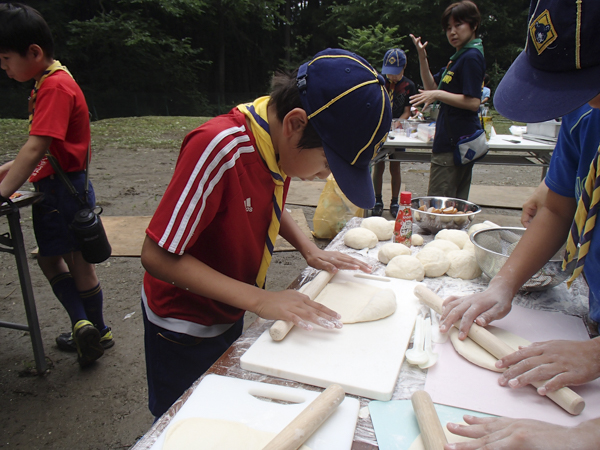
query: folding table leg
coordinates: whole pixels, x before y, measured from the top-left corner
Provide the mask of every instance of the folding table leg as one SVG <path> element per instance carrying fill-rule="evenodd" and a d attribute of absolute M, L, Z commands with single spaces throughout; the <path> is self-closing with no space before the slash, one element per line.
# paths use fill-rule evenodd
<path fill-rule="evenodd" d="M 28 324 L 27 328 L 30 334 L 36 367 L 39 375 L 43 374 L 47 368 L 37 313 L 31 282 L 30 274 L 27 260 L 22 231 L 20 224 L 20 214 L 17 208 L 7 215 L 14 254 L 17 266 L 26 315 Z"/>

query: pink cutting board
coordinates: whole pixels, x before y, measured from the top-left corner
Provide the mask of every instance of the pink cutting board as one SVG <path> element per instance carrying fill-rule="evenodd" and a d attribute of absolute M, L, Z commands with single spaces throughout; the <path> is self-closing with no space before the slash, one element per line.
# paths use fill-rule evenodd
<path fill-rule="evenodd" d="M 549 399 L 539 395 L 532 386 L 516 389 L 501 387 L 498 383 L 499 374 L 476 366 L 458 355 L 449 340 L 444 344 L 435 346 L 435 351 L 439 353 L 439 359 L 436 365 L 429 369 L 426 380 L 425 389 L 436 403 L 507 417 L 536 419 L 567 426 L 572 426 L 593 418 L 600 417 L 600 380 L 596 380 L 583 386 L 570 387 L 585 399 L 586 407 L 579 416 L 572 416 Z M 503 319 L 493 322 L 493 325 L 503 328 L 532 342 L 537 342 L 557 339 L 576 340 L 587 340 L 589 337 L 582 319 L 560 313 L 527 309 L 514 305 L 510 313 Z"/>
<path fill-rule="evenodd" d="M 379 280 L 354 277 L 352 273 L 338 272 L 329 283 L 357 282 L 394 290 L 398 306 L 397 311 L 389 317 L 377 321 L 345 325 L 342 329 L 331 330 L 315 327 L 311 332 L 294 327 L 282 341 L 276 342 L 272 340 L 267 329 L 241 357 L 240 364 L 243 369 L 322 387 L 335 383 L 340 384 L 347 393 L 384 401 L 391 399 L 408 343 L 413 329 L 419 303 L 413 293 L 417 282 L 383 277 Z"/>
<path fill-rule="evenodd" d="M 278 433 L 307 407 L 321 393 L 318 392 L 210 374 L 204 378 L 170 422 L 170 426 L 183 419 L 196 417 L 227 420 L 241 423 L 254 429 Z M 358 399 L 346 397 L 338 407 L 326 421 L 304 444 L 313 450 L 347 450 L 351 448 L 360 406 Z M 150 449 L 161 450 L 169 427 L 167 427 Z M 292 403 L 286 404 L 267 400 L 268 398 Z"/>

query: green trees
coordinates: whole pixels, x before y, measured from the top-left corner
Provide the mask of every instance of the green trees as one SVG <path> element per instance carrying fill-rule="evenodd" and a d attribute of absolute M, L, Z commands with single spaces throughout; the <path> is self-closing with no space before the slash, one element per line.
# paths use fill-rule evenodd
<path fill-rule="evenodd" d="M 446 0 L 197 0 L 29 0 L 20 0 L 40 10 L 54 32 L 58 59 L 69 67 L 84 90 L 95 118 L 129 115 L 212 115 L 226 110 L 237 103 L 267 92 L 271 74 L 278 68 L 293 69 L 325 47 L 342 47 L 359 53 L 379 69 L 385 51 L 392 47 L 402 47 L 408 53 L 407 75 L 419 84 L 418 61 L 408 34 L 418 35 L 429 41 L 428 52 L 433 71 L 445 65 L 453 50 L 447 42 L 440 24 L 441 14 L 450 1 Z M 526 23 L 529 0 L 478 0 L 483 19 L 481 30 L 493 87 L 522 48 L 525 41 Z M 26 117 L 24 97 L 30 87 L 9 81 L 3 72 L 0 76 L 0 87 L 5 101 L 0 106 L 0 117 Z"/>

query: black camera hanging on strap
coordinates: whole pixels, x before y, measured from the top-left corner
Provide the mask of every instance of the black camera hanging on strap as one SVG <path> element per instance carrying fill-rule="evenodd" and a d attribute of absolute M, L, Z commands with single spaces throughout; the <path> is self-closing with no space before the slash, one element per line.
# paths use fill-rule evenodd
<path fill-rule="evenodd" d="M 66 186 L 82 207 L 79 211 L 77 211 L 72 222 L 69 226 L 75 235 L 80 246 L 83 258 L 89 263 L 95 264 L 103 262 L 111 256 L 112 250 L 107 238 L 100 216 L 103 208 L 99 207 L 92 209 L 89 205 L 87 200 L 89 189 L 89 171 L 90 147 L 88 146 L 85 171 L 86 176 L 85 181 L 85 187 L 83 199 L 79 194 L 69 178 L 60 166 L 56 158 L 48 152 L 47 157 L 55 172 Z"/>

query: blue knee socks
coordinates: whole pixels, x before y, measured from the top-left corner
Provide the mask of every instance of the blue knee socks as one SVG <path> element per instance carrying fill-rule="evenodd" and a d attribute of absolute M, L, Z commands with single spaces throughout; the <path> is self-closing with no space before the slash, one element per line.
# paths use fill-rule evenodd
<path fill-rule="evenodd" d="M 54 293 L 67 312 L 71 321 L 71 329 L 80 320 L 87 320 L 87 316 L 79 293 L 77 289 L 74 281 L 70 273 L 66 272 L 56 276 L 50 281 L 51 286 Z"/>
<path fill-rule="evenodd" d="M 101 287 L 99 283 L 97 286 L 89 290 L 79 292 L 86 313 L 89 321 L 91 321 L 97 329 L 101 332 L 106 328 L 103 317 L 103 295 Z"/>
<path fill-rule="evenodd" d="M 80 320 L 89 320 L 101 333 L 106 327 L 103 317 L 103 297 L 102 290 L 99 283 L 95 288 L 81 292 L 77 290 L 74 279 L 68 271 L 54 277 L 50 282 L 53 291 L 67 312 L 71 321 L 71 328 Z"/>

